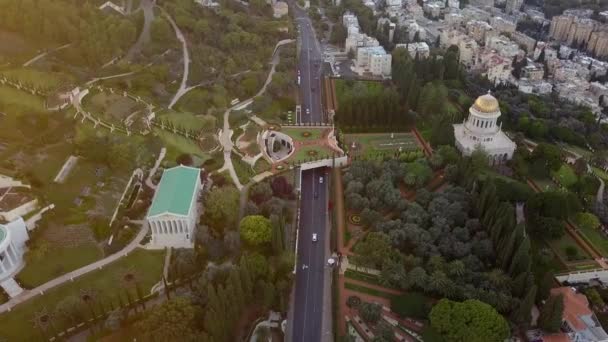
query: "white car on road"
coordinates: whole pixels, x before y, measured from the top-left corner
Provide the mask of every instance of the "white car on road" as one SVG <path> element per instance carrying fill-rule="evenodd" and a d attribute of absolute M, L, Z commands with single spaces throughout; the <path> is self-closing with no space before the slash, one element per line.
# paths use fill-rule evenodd
<path fill-rule="evenodd" d="M 319 183 L 322 184 L 323 184 L 324 179 L 323 179 L 322 175 L 319 179 Z"/>
<path fill-rule="evenodd" d="M 312 235 L 312 241 L 315 242 L 317 241 L 317 235 L 318 234 L 314 233 Z"/>
<path fill-rule="evenodd" d="M 310 115 L 310 109 L 307 108 L 306 110 L 306 114 L 309 115 Z"/>

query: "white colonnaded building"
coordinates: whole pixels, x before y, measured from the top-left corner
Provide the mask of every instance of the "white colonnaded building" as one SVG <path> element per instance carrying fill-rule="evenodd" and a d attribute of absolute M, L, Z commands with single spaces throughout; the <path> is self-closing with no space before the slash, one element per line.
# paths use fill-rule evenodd
<path fill-rule="evenodd" d="M 25 243 L 29 238 L 25 223 L 21 217 L 7 224 L 0 224 L 0 281 L 2 281 L 9 277 L 17 268 L 21 266 L 23 262 L 22 258 L 25 250 Z"/>
<path fill-rule="evenodd" d="M 198 218 L 197 200 L 201 189 L 200 169 L 181 165 L 164 170 L 162 177 L 155 194 L 150 208 L 147 215 L 147 220 L 152 233 L 150 247 L 155 248 L 171 247 L 176 248 L 193 248 L 196 225 Z"/>
<path fill-rule="evenodd" d="M 473 105 L 469 108 L 469 115 L 462 124 L 454 124 L 454 131 L 456 146 L 464 156 L 470 156 L 474 151 L 479 149 L 483 150 L 487 153 L 490 165 L 496 165 L 501 164 L 511 159 L 516 148 L 516 144 L 501 130 L 501 126 L 496 122 L 501 114 L 497 99 L 489 93 L 477 98 Z"/>

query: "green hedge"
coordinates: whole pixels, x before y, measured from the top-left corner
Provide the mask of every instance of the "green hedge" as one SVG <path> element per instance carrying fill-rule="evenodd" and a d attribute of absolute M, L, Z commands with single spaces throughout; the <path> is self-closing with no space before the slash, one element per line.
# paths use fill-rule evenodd
<path fill-rule="evenodd" d="M 409 317 L 423 319 L 427 318 L 431 308 L 430 302 L 428 298 L 422 294 L 415 292 L 411 292 L 400 296 L 396 296 L 391 299 L 391 310 L 397 314 L 402 317 Z"/>

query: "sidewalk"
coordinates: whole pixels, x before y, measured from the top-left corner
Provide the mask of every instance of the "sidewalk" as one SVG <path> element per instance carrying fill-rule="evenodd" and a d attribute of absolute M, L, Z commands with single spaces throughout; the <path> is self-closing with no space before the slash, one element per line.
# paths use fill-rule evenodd
<path fill-rule="evenodd" d="M 146 235 L 148 231 L 148 225 L 144 224 L 137 236 L 122 250 L 107 257 L 85 266 L 81 268 L 63 275 L 47 282 L 33 289 L 24 291 L 18 296 L 1 305 L 0 306 L 0 313 L 8 311 L 13 307 L 19 304 L 44 293 L 44 292 L 71 280 L 93 271 L 100 269 L 109 264 L 125 256 L 126 256 L 136 248 L 140 248 L 140 243 Z"/>

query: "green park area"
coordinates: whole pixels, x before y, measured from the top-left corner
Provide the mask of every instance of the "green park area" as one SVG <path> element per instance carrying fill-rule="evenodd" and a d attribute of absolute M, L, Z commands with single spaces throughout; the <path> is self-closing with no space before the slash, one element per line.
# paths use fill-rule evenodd
<path fill-rule="evenodd" d="M 43 98 L 31 94 L 5 85 L 0 85 L 0 107 L 0 111 L 5 111 L 14 114 L 25 114 L 45 112 L 44 103 Z"/>
<path fill-rule="evenodd" d="M 588 260 L 591 258 L 589 254 L 579 246 L 573 238 L 566 232 L 561 238 L 548 240 L 547 242 L 558 255 L 565 261 L 577 261 Z"/>
<path fill-rule="evenodd" d="M 160 281 L 163 267 L 164 251 L 149 251 L 141 249 L 137 249 L 128 255 L 102 268 L 51 289 L 44 294 L 33 298 L 17 306 L 9 312 L 0 314 L 0 338 L 9 341 L 32 341 L 42 339 L 41 331 L 34 326 L 33 320 L 37 315 L 48 314 L 56 331 L 61 331 L 84 319 L 88 319 L 91 315 L 89 306 L 81 299 L 84 294 L 89 295 L 93 301 L 90 306 L 99 314 L 101 305 L 108 309 L 111 301 L 115 307 L 119 304 L 118 295 L 122 297 L 122 302 L 127 302 L 127 290 L 132 300 L 137 298 L 136 286 L 140 287 L 144 295 L 148 294 L 152 286 Z M 58 307 L 66 310 L 57 310 Z"/>
<path fill-rule="evenodd" d="M 38 260 L 34 255 L 18 275 L 17 278 L 22 285 L 28 288 L 33 288 L 42 284 L 61 275 L 96 261 L 102 257 L 103 253 L 97 245 L 89 242 L 74 247 L 52 248 L 52 252 L 47 253 Z"/>
<path fill-rule="evenodd" d="M 555 179 L 563 186 L 567 188 L 573 185 L 578 181 L 578 177 L 572 168 L 567 164 L 563 164 L 557 171 L 552 174 Z"/>
<path fill-rule="evenodd" d="M 322 159 L 331 158 L 334 154 L 337 158 L 336 152 L 324 146 L 304 146 L 296 151 L 288 160 L 288 162 L 301 163 Z"/>
<path fill-rule="evenodd" d="M 602 180 L 607 181 L 608 181 L 608 173 L 605 171 L 601 169 L 596 167 L 592 167 L 593 171 L 598 177 L 602 178 Z"/>
<path fill-rule="evenodd" d="M 546 177 L 531 177 L 535 184 L 539 187 L 541 191 L 550 191 L 557 190 L 558 188 L 556 184 L 550 179 Z"/>
<path fill-rule="evenodd" d="M 0 74 L 6 77 L 10 80 L 17 81 L 25 85 L 46 91 L 51 91 L 62 85 L 68 84 L 72 82 L 72 78 L 62 73 L 41 71 L 30 68 L 18 68 L 14 69 L 1 70 Z"/>
<path fill-rule="evenodd" d="M 109 92 L 95 92 L 87 96 L 83 104 L 84 108 L 94 115 L 98 115 L 109 120 L 113 120 L 113 122 L 120 122 L 125 119 L 131 114 L 145 109 L 145 105 L 121 94 L 115 93 L 113 94 Z"/>
<path fill-rule="evenodd" d="M 203 162 L 209 158 L 208 156 L 194 140 L 186 138 L 180 135 L 174 134 L 159 128 L 154 128 L 154 133 L 159 137 L 163 144 L 167 149 L 167 153 L 164 159 L 174 163 L 178 156 L 185 153 L 190 154 L 194 157 L 198 157 Z"/>
<path fill-rule="evenodd" d="M 587 227 L 579 224 L 579 228 L 578 232 L 585 238 L 589 241 L 601 252 L 604 257 L 608 257 L 608 239 L 602 235 L 601 231 L 597 228 Z"/>
<path fill-rule="evenodd" d="M 349 153 L 353 156 L 368 158 L 381 154 L 385 154 L 389 155 L 398 152 L 409 152 L 421 150 L 417 140 L 413 134 L 409 133 L 367 133 L 363 134 L 344 134 L 344 144 Z"/>
<path fill-rule="evenodd" d="M 299 142 L 312 141 L 317 140 L 321 138 L 325 129 L 317 128 L 297 128 L 290 127 L 286 128 L 281 128 L 281 132 L 286 134 L 290 136 L 294 141 L 301 141 Z"/>

